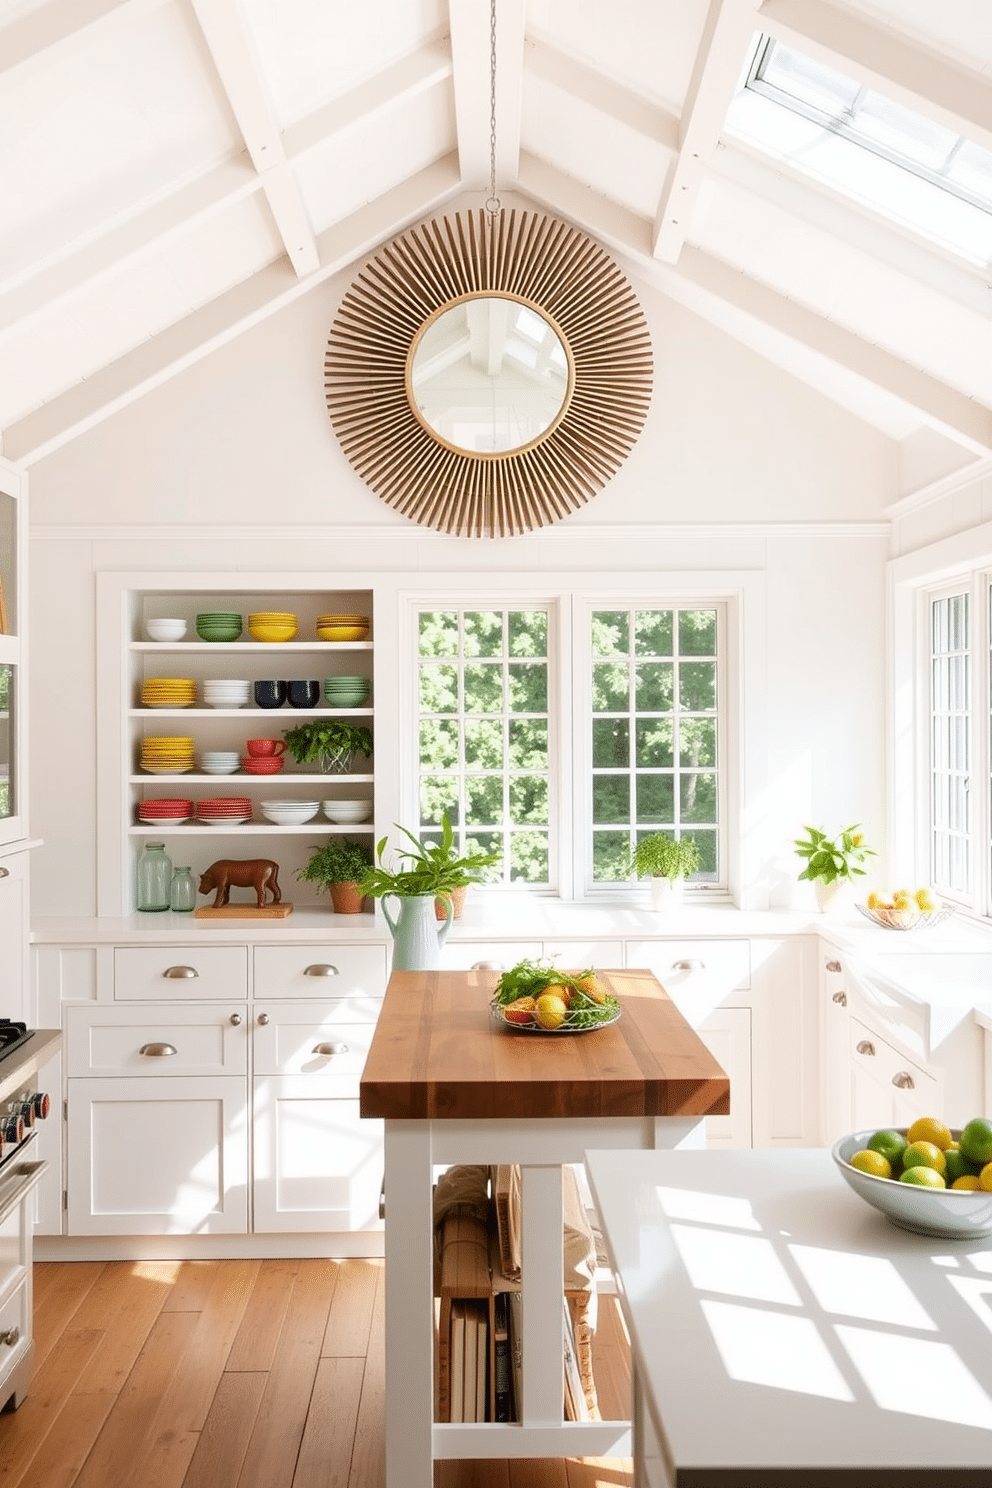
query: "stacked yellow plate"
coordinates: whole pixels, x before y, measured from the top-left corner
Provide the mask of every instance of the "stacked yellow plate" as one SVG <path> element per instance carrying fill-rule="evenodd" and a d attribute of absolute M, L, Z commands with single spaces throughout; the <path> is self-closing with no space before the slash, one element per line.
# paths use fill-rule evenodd
<path fill-rule="evenodd" d="M 197 700 L 196 685 L 193 679 L 183 678 L 149 678 L 143 682 L 141 690 L 141 701 L 144 706 L 156 708 L 182 708 L 194 706 Z"/>
<path fill-rule="evenodd" d="M 316 626 L 318 638 L 329 641 L 357 641 L 366 639 L 369 632 L 369 617 L 365 615 L 328 614 L 317 617 Z"/>
<path fill-rule="evenodd" d="M 295 614 L 286 612 L 258 612 L 248 616 L 248 631 L 255 640 L 266 642 L 286 642 L 295 638 L 298 630 L 298 619 Z"/>
<path fill-rule="evenodd" d="M 140 764 L 142 769 L 155 774 L 178 774 L 188 772 L 194 766 L 193 743 L 192 738 L 177 736 L 161 736 L 142 739 Z"/>

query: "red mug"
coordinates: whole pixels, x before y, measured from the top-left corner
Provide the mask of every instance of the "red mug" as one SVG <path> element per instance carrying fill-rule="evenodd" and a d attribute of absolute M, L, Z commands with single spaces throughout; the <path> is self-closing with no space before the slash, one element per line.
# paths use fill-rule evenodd
<path fill-rule="evenodd" d="M 282 756 L 286 749 L 286 744 L 283 740 L 259 738 L 246 740 L 246 744 L 249 755 L 256 758 L 272 758 Z"/>

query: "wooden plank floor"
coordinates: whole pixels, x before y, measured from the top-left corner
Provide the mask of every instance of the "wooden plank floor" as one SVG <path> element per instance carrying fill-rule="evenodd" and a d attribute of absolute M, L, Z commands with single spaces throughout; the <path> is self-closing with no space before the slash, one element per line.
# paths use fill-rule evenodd
<path fill-rule="evenodd" d="M 383 1262 L 303 1259 L 206 1262 L 47 1263 L 35 1265 L 35 1370 L 30 1390 L 19 1411 L 0 1414 L 0 1488 L 380 1488 L 383 1483 Z M 633 1476 L 627 1459 L 443 1463 L 436 1470 L 437 1488 L 630 1488 Z M 621 1419 L 629 1410 L 629 1357 L 615 1299 L 601 1296 L 595 1354 L 596 1381 L 604 1416 Z"/>

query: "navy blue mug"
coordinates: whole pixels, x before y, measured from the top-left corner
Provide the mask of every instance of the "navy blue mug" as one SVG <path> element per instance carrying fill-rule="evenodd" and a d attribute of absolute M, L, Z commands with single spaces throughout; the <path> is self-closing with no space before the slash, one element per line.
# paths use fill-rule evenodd
<path fill-rule="evenodd" d="M 287 686 L 289 705 L 295 708 L 314 708 L 319 701 L 321 689 L 319 681 L 313 680 L 289 680 Z"/>
<path fill-rule="evenodd" d="M 256 705 L 263 708 L 278 708 L 284 704 L 287 694 L 287 684 L 285 680 L 259 680 L 254 683 L 254 697 Z"/>

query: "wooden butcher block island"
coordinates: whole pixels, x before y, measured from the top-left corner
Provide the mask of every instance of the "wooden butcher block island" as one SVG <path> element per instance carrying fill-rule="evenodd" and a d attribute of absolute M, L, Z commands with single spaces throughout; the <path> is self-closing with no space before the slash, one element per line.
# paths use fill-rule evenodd
<path fill-rule="evenodd" d="M 703 1146 L 702 1118 L 729 1112 L 730 1088 L 727 1076 L 649 970 L 597 970 L 597 976 L 622 1007 L 619 1021 L 584 1033 L 517 1032 L 493 1020 L 488 1006 L 499 975 L 494 971 L 393 972 L 360 1084 L 361 1114 L 385 1120 L 386 1390 L 386 1488 L 431 1488 L 435 1459 L 630 1455 L 630 1422 L 562 1421 L 562 1248 L 546 1241 L 562 1231 L 562 1164 L 583 1162 L 585 1150 Z M 519 1163 L 522 1169 L 523 1385 L 519 1423 L 434 1423 L 431 1361 L 434 1329 L 432 1184 L 436 1168 L 456 1163 Z"/>

